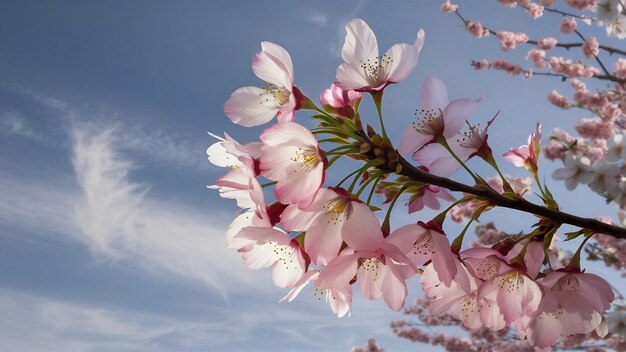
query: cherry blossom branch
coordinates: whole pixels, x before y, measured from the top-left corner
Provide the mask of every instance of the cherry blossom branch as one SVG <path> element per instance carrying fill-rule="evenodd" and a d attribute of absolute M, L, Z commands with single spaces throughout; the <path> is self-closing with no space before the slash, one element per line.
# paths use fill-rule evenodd
<path fill-rule="evenodd" d="M 577 216 L 557 210 L 534 204 L 522 198 L 510 198 L 505 196 L 490 189 L 474 187 L 446 178 L 437 176 L 423 171 L 417 168 L 400 156 L 399 164 L 403 167 L 399 174 L 406 176 L 416 181 L 423 182 L 445 188 L 451 191 L 456 191 L 474 195 L 488 200 L 495 205 L 518 210 L 530 213 L 562 223 L 566 223 L 590 230 L 596 233 L 602 233 L 617 238 L 626 239 L 626 228 L 616 226 L 601 222 L 597 220 Z"/>
<path fill-rule="evenodd" d="M 626 56 L 626 50 L 623 50 L 616 48 L 604 45 L 599 45 L 599 49 L 601 49 L 607 52 L 611 55 L 618 54 Z M 560 47 L 568 50 L 572 48 L 582 47 L 585 43 L 580 43 L 556 43 L 555 47 Z M 460 18 L 463 23 L 467 26 L 470 22 L 466 19 L 460 14 L 459 10 L 456 10 L 454 13 Z M 537 45 L 538 41 L 530 39 L 524 43 L 526 44 L 533 45 Z M 487 27 L 482 27 L 487 30 L 491 35 L 497 35 L 497 32 Z"/>

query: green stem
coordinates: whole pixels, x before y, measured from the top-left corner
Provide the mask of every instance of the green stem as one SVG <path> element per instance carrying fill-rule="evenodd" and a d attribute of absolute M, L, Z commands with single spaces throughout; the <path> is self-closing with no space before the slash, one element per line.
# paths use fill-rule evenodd
<path fill-rule="evenodd" d="M 383 176 L 384 175 L 381 175 L 377 177 L 374 183 L 371 188 L 370 192 L 368 196 L 366 204 L 369 205 L 370 205 L 371 200 L 375 191 L 377 185 L 379 181 Z"/>
<path fill-rule="evenodd" d="M 501 179 L 503 183 L 503 189 L 507 192 L 515 193 L 508 181 L 502 173 L 499 168 L 496 161 L 493 157 L 493 156 L 490 151 L 489 153 L 485 155 L 482 157 L 484 161 L 495 169 Z"/>
<path fill-rule="evenodd" d="M 388 209 L 383 222 L 382 227 L 381 227 L 384 232 L 389 233 L 390 227 L 390 218 L 391 212 L 396 203 L 400 196 L 408 187 L 408 183 L 405 183 L 398 191 L 398 192 L 394 197 Z"/>
<path fill-rule="evenodd" d="M 265 188 L 269 186 L 273 185 L 277 183 L 277 181 L 272 181 L 261 185 L 262 188 Z"/>
<path fill-rule="evenodd" d="M 379 178 L 380 178 L 380 176 L 376 177 L 372 177 L 370 176 L 366 182 L 362 185 L 355 195 L 358 198 L 360 195 L 371 182 Z"/>
<path fill-rule="evenodd" d="M 436 142 L 442 145 L 451 155 L 468 173 L 474 180 L 478 185 L 482 182 L 480 180 L 466 165 L 456 154 L 451 148 L 443 135 L 441 135 L 436 137 Z"/>
<path fill-rule="evenodd" d="M 454 253 L 459 253 L 460 249 L 462 248 L 462 244 L 464 237 L 465 234 L 472 222 L 476 220 L 488 206 L 483 206 L 479 208 L 472 214 L 472 216 L 462 231 L 454 240 L 451 245 L 451 248 Z"/>
<path fill-rule="evenodd" d="M 383 120 L 382 112 L 382 108 L 383 90 L 379 90 L 381 91 L 375 91 L 370 93 L 372 97 L 377 110 L 378 115 L 382 133 L 384 139 L 386 140 L 388 139 L 386 131 Z"/>

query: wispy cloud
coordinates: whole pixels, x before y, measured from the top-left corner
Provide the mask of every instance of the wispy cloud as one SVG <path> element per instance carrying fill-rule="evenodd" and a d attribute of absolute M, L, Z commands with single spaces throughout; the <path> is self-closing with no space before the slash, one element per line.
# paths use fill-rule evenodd
<path fill-rule="evenodd" d="M 4 132 L 4 133 L 17 135 L 34 139 L 41 139 L 41 136 L 33 131 L 28 125 L 27 121 L 22 117 L 13 109 L 7 109 L 0 112 L 0 131 Z"/>
<path fill-rule="evenodd" d="M 50 179 L 16 179 L 5 173 L 0 173 L 0 223 L 5 223 L 48 234 L 61 234 L 70 239 L 81 242 L 91 250 L 99 260 L 120 260 L 154 273 L 168 273 L 202 282 L 225 297 L 259 282 L 260 278 L 252 271 L 245 269 L 237 253 L 225 249 L 224 236 L 230 214 L 216 212 L 210 214 L 174 201 L 157 199 L 150 194 L 147 186 L 129 181 L 129 175 L 134 167 L 132 161 L 120 153 L 116 144 L 119 140 L 114 128 L 98 132 L 88 129 L 75 128 L 72 133 L 73 143 L 73 164 L 76 183 L 70 179 L 58 180 Z"/>
<path fill-rule="evenodd" d="M 316 12 L 317 13 L 312 13 L 308 16 L 307 20 L 311 23 L 321 26 L 326 26 L 328 23 L 328 19 L 327 15 L 322 13 Z"/>
<path fill-rule="evenodd" d="M 206 171 L 210 170 L 204 152 L 210 141 L 204 132 L 193 135 L 187 135 L 172 131 L 168 126 L 157 126 L 141 122 L 142 116 L 130 116 L 122 110 L 104 105 L 96 106 L 82 105 L 78 106 L 62 100 L 23 87 L 0 82 L 0 88 L 30 100 L 31 107 L 37 107 L 36 111 L 41 115 L 37 121 L 39 125 L 39 129 L 29 126 L 29 120 L 16 108 L 9 109 L 4 112 L 0 111 L 0 131 L 7 130 L 12 133 L 35 137 L 47 134 L 52 130 L 61 135 L 76 125 L 90 125 L 95 129 L 104 129 L 117 125 L 117 147 L 121 149 L 136 153 L 153 162 L 161 163 L 198 170 Z"/>
<path fill-rule="evenodd" d="M 222 318 L 211 316 L 195 318 L 174 317 L 89 302 L 74 302 L 16 291 L 0 289 L 0 308 L 4 315 L 0 322 L 0 338 L 3 350 L 18 351 L 165 351 L 174 349 L 178 351 L 219 350 L 259 350 L 266 346 L 273 349 L 296 349 L 305 351 L 330 350 L 345 351 L 358 344 L 362 344 L 371 333 L 379 337 L 392 335 L 385 323 L 381 324 L 381 316 L 385 317 L 386 308 L 369 305 L 369 310 L 356 318 L 339 320 L 326 310 L 309 306 L 306 311 L 288 306 L 263 306 L 256 302 L 247 302 L 245 307 L 229 312 L 227 307 L 216 305 L 214 309 Z M 270 331 L 276 340 L 268 341 L 265 337 Z M 280 348 L 273 341 L 281 340 Z"/>

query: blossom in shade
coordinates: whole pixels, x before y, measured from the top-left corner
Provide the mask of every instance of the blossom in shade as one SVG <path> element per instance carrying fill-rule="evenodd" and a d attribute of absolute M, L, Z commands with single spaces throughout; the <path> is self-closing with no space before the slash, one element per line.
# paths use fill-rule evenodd
<path fill-rule="evenodd" d="M 366 22 L 360 19 L 353 19 L 345 25 L 347 33 L 342 51 L 342 56 L 344 63 L 339 66 L 336 73 L 337 84 L 343 89 L 347 90 L 368 91 L 378 91 L 393 83 L 397 83 L 405 79 L 417 64 L 424 41 L 424 30 L 419 30 L 414 44 L 395 44 L 380 58 L 378 44 L 373 32 Z"/>
<path fill-rule="evenodd" d="M 606 324 L 601 314 L 609 308 L 614 298 L 614 294 L 609 284 L 604 279 L 592 274 L 562 270 L 558 270 L 537 281 L 544 287 L 544 295 L 536 312 L 518 323 L 518 331 L 523 330 L 532 346 L 543 348 L 550 347 L 562 336 L 569 336 L 589 333 L 595 330 L 601 338 L 607 333 Z"/>
<path fill-rule="evenodd" d="M 423 84 L 421 92 L 421 107 L 416 113 L 418 120 L 407 127 L 404 132 L 397 151 L 402 155 L 407 155 L 420 149 L 425 145 L 434 141 L 438 136 L 442 136 L 447 139 L 456 135 L 461 129 L 469 116 L 477 110 L 481 97 L 475 100 L 467 99 L 457 99 L 449 102 L 447 89 L 442 81 L 434 77 L 427 77 Z"/>
<path fill-rule="evenodd" d="M 480 304 L 476 297 L 476 292 L 481 281 L 471 275 L 467 268 L 455 256 L 454 261 L 457 268 L 457 274 L 452 282 L 450 286 L 442 285 L 437 272 L 432 263 L 428 264 L 425 268 L 420 278 L 420 282 L 426 296 L 431 300 L 428 309 L 429 313 L 435 316 L 442 316 L 449 315 L 458 319 L 462 322 L 464 326 L 470 329 L 477 329 L 483 325 L 480 316 Z"/>
<path fill-rule="evenodd" d="M 284 232 L 276 228 L 268 227 L 244 227 L 237 235 L 237 237 L 255 242 L 255 245 L 247 248 L 241 253 L 246 266 L 252 269 L 258 269 L 273 266 L 273 271 L 272 278 L 275 285 L 280 288 L 291 287 L 295 286 L 305 273 L 307 264 L 303 252 L 300 247 L 299 243 Z"/>
<path fill-rule="evenodd" d="M 406 225 L 397 229 L 386 239 L 397 247 L 405 250 L 405 253 L 415 266 L 419 266 L 423 265 L 429 261 L 432 261 L 434 270 L 436 271 L 440 281 L 449 287 L 457 272 L 457 267 L 454 260 L 454 256 L 450 247 L 450 243 L 439 224 L 432 222 L 427 223 L 419 222 L 420 223 Z"/>
<path fill-rule="evenodd" d="M 503 154 L 503 157 L 518 167 L 523 167 L 533 174 L 536 174 L 538 170 L 538 157 L 540 152 L 541 136 L 541 124 L 537 123 L 535 132 L 528 136 L 528 145 L 523 145 L 518 148 L 512 148 L 507 152 Z"/>
<path fill-rule="evenodd" d="M 269 122 L 274 116 L 278 116 L 278 122 L 293 121 L 295 117 L 295 112 L 299 107 L 303 96 L 294 85 L 293 64 L 287 51 L 279 45 L 269 42 L 261 42 L 262 50 L 253 57 L 252 66 L 254 73 L 268 84 L 262 88 L 250 86 L 237 89 L 224 104 L 224 112 L 233 122 L 247 127 L 260 125 Z"/>
<path fill-rule="evenodd" d="M 329 189 L 321 188 L 311 204 L 303 208 L 293 205 L 288 206 L 281 215 L 281 225 L 288 231 L 306 231 L 304 242 L 304 247 L 314 263 L 325 265 L 338 255 L 343 241 L 354 250 L 374 250 L 378 248 L 383 240 L 383 236 L 379 221 L 367 205 L 358 199 L 354 198 L 343 189 Z"/>
<path fill-rule="evenodd" d="M 235 140 L 226 133 L 224 133 L 224 139 L 210 132 L 207 133 L 219 141 L 208 147 L 207 151 L 208 161 L 214 165 L 221 167 L 226 167 L 234 169 L 245 166 L 245 162 L 238 159 L 243 158 L 249 160 L 255 159 L 259 157 L 261 153 L 261 143 L 255 142 L 242 145 Z"/>
<path fill-rule="evenodd" d="M 317 283 L 321 288 L 334 290 L 346 287 L 356 276 L 356 281 L 365 297 L 370 300 L 376 300 L 382 296 L 385 302 L 391 309 L 398 311 L 403 307 L 408 290 L 405 281 L 414 275 L 416 270 L 402 250 L 397 247 L 388 240 L 391 236 L 381 242 L 371 242 L 378 243 L 378 248 L 369 251 L 358 250 L 353 253 L 339 256 L 332 260 L 321 272 Z"/>
<path fill-rule="evenodd" d="M 551 176 L 556 180 L 565 180 L 566 188 L 571 191 L 575 189 L 578 184 L 589 184 L 593 178 L 593 174 L 590 159 L 584 156 L 580 157 L 575 156 L 573 153 L 567 153 L 564 162 L 565 167 L 555 170 Z"/>
<path fill-rule="evenodd" d="M 426 185 L 419 188 L 420 189 L 409 198 L 408 209 L 409 214 L 422 210 L 425 207 L 436 210 L 440 208 L 440 199 L 447 201 L 454 201 L 455 199 L 446 189 L 432 185 Z"/>
<path fill-rule="evenodd" d="M 280 302 L 288 301 L 290 302 L 297 297 L 304 287 L 313 282 L 315 286 L 314 291 L 314 295 L 319 301 L 324 300 L 329 303 L 332 310 L 339 318 L 351 313 L 352 297 L 352 286 L 348 284 L 342 288 L 338 289 L 323 289 L 317 286 L 316 282 L 320 274 L 320 270 L 309 270 L 304 274 L 300 280 Z"/>
<path fill-rule="evenodd" d="M 264 130 L 260 137 L 263 144 L 259 167 L 262 175 L 277 182 L 274 190 L 277 200 L 284 204 L 298 204 L 305 207 L 311 202 L 324 180 L 326 159 L 317 142 L 314 135 L 306 128 L 294 122 L 286 122 L 277 124 Z"/>

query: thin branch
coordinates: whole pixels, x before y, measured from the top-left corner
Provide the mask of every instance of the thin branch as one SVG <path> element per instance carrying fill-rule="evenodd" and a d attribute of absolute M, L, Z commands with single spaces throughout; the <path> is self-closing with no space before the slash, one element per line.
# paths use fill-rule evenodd
<path fill-rule="evenodd" d="M 464 184 L 442 177 L 437 176 L 423 171 L 417 168 L 401 157 L 399 162 L 402 167 L 400 174 L 408 177 L 413 180 L 430 184 L 445 188 L 449 190 L 462 192 L 480 197 L 489 201 L 494 205 L 518 210 L 556 221 L 561 223 L 565 223 L 617 238 L 626 239 L 626 228 L 612 225 L 593 219 L 580 217 L 557 210 L 552 209 L 532 203 L 520 197 L 515 199 L 508 198 L 493 190 L 484 188 L 478 188 Z"/>

